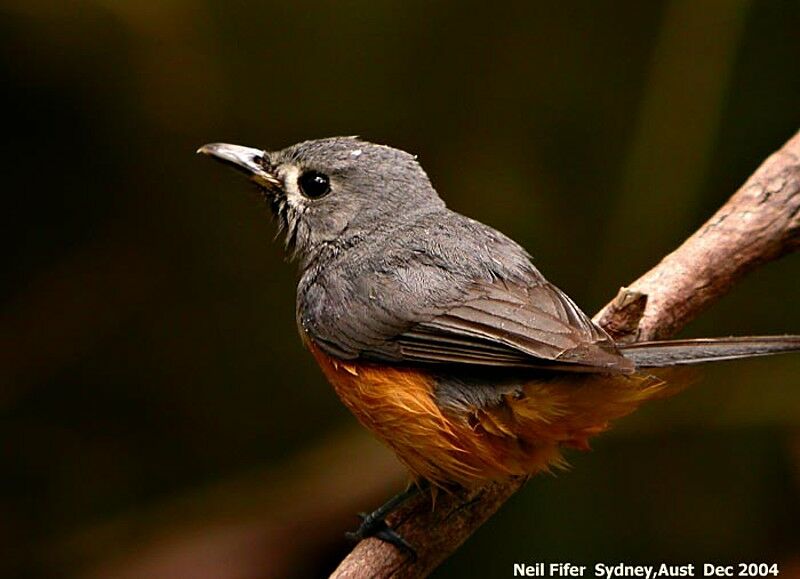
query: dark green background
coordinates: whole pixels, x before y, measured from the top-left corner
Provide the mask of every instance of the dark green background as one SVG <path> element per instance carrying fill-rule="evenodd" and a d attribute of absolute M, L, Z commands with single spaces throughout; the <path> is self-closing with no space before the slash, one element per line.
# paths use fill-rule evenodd
<path fill-rule="evenodd" d="M 239 177 L 193 153 L 200 144 L 216 140 L 275 149 L 306 138 L 353 134 L 413 151 L 451 207 L 499 228 L 527 246 L 546 275 L 592 313 L 694 230 L 800 123 L 800 3 L 779 1 L 561 2 L 424 2 L 420 1 L 226 2 L 101 0 L 0 2 L 0 90 L 4 249 L 0 407 L 0 575 L 14 577 L 311 577 L 330 571 L 348 548 L 341 535 L 356 522 L 351 513 L 374 506 L 404 481 L 392 458 L 357 428 L 300 345 L 294 326 L 294 266 L 285 264 L 266 210 Z M 594 453 L 572 455 L 573 471 L 534 480 L 436 573 L 438 577 L 511 576 L 513 562 L 779 562 L 788 576 L 800 576 L 800 358 L 785 357 L 708 367 L 695 387 L 670 400 L 648 406 L 596 441 Z M 683 333 L 688 336 L 800 332 L 800 264 L 796 255 L 757 271 Z"/>

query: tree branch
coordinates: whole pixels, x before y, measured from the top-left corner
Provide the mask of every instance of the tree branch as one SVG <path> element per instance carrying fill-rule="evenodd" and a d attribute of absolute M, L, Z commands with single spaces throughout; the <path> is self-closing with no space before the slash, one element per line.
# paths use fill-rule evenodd
<path fill-rule="evenodd" d="M 676 332 L 729 290 L 744 275 L 759 265 L 775 259 L 800 247 L 800 131 L 779 150 L 767 159 L 718 212 L 676 250 L 627 288 L 623 289 L 594 319 L 619 340 L 631 341 L 664 338 Z M 522 486 L 524 480 L 516 479 L 500 483 L 492 483 L 477 491 L 438 495 L 433 511 L 428 496 L 418 496 L 388 520 L 417 549 L 418 559 L 412 560 L 392 546 L 375 539 L 360 542 L 331 575 L 335 578 L 417 577 L 426 575 L 451 554 L 515 492 Z"/>
<path fill-rule="evenodd" d="M 623 288 L 618 296 L 595 317 L 596 322 L 609 329 L 627 326 L 620 314 L 620 305 L 631 300 L 630 295 L 642 294 L 647 296 L 647 304 L 639 323 L 614 337 L 641 340 L 659 339 L 672 335 L 732 288 L 737 281 L 757 266 L 800 248 L 800 131 L 779 150 L 770 156 L 721 209 L 677 249 L 668 255 L 656 266 L 627 288 Z"/>

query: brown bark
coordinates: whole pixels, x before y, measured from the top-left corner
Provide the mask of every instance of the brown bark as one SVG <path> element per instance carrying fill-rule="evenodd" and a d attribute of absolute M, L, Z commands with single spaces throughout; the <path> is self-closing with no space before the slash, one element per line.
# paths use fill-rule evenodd
<path fill-rule="evenodd" d="M 622 333 L 637 340 L 659 339 L 672 335 L 728 291 L 740 278 L 760 264 L 773 260 L 800 247 L 800 133 L 796 133 L 780 150 L 768 158 L 720 210 L 678 248 L 627 288 L 623 288 L 618 296 L 596 316 L 595 321 L 606 328 L 624 327 L 626 323 L 620 315 L 619 304 L 630 300 L 630 295 L 641 294 L 647 296 L 647 304 L 637 329 L 628 329 Z"/>
<path fill-rule="evenodd" d="M 800 245 L 800 131 L 778 151 L 768 158 L 719 211 L 677 249 L 630 286 L 624 289 L 595 317 L 595 321 L 611 332 L 617 339 L 630 341 L 664 338 L 670 336 L 731 289 L 735 282 L 757 266 L 797 249 Z M 360 542 L 331 575 L 335 578 L 421 577 L 426 575 L 451 554 L 516 491 L 522 486 L 523 480 L 512 481 L 491 484 L 478 491 L 449 495 L 440 493 L 432 510 L 429 497 L 419 496 L 390 517 L 388 522 L 417 549 L 418 558 L 413 560 L 392 546 L 375 539 Z"/>

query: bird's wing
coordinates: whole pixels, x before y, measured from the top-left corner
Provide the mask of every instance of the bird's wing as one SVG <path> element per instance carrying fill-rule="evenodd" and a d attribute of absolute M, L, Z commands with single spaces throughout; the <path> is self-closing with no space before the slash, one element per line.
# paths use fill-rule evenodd
<path fill-rule="evenodd" d="M 472 364 L 495 366 L 548 368 L 577 371 L 630 371 L 634 366 L 619 353 L 611 338 L 597 326 L 559 289 L 545 281 L 527 287 L 497 280 L 474 284 L 460 300 L 429 320 L 419 322 L 395 338 L 403 361 L 423 363 Z"/>
<path fill-rule="evenodd" d="M 613 340 L 597 326 L 562 291 L 547 281 L 531 262 L 526 252 L 510 239 L 484 225 L 453 213 L 435 216 L 438 220 L 385 238 L 383 245 L 357 246 L 347 253 L 346 264 L 330 262 L 323 268 L 306 271 L 298 287 L 298 321 L 301 331 L 330 355 L 341 359 L 408 363 L 549 368 L 593 372 L 633 371 L 633 364 L 620 354 Z"/>

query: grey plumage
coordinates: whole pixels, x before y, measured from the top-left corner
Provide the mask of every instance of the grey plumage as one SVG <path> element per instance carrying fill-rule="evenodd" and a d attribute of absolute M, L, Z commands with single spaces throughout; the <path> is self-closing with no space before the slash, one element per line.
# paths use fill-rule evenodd
<path fill-rule="evenodd" d="M 796 351 L 800 350 L 800 336 L 786 335 L 784 336 L 764 336 L 705 338 L 634 343 L 622 346 L 623 355 L 634 362 L 639 368 L 665 367 L 753 357 Z"/>
<path fill-rule="evenodd" d="M 629 373 L 637 367 L 668 366 L 800 350 L 800 339 L 796 336 L 664 342 L 619 346 L 534 267 L 527 252 L 514 241 L 490 227 L 447 209 L 414 156 L 399 150 L 351 138 L 334 138 L 304 142 L 273 153 L 221 144 L 208 145 L 200 150 L 244 169 L 259 186 L 286 233 L 287 244 L 300 264 L 301 275 L 297 291 L 297 319 L 301 332 L 328 354 L 341 359 L 467 367 Z M 310 171 L 328 180 L 330 192 L 317 198 L 304 194 L 299 178 Z"/>

